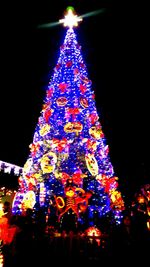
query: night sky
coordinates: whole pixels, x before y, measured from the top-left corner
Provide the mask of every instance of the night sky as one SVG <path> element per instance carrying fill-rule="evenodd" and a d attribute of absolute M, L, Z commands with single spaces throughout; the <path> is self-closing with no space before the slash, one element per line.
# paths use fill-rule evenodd
<path fill-rule="evenodd" d="M 0 143 L 0 160 L 15 164 L 19 166 L 23 166 L 29 154 L 29 145 L 32 141 L 35 127 L 39 117 L 48 83 L 51 76 L 59 55 L 59 48 L 64 40 L 66 29 L 61 25 L 47 29 L 39 29 L 37 26 L 41 24 L 57 21 L 63 17 L 66 7 L 70 5 L 74 6 L 77 14 L 81 15 L 104 7 L 104 12 L 92 17 L 86 17 L 75 30 L 77 35 L 77 39 L 82 48 L 82 55 L 88 70 L 88 77 L 92 80 L 93 86 L 96 96 L 96 101 L 97 109 L 110 152 L 110 158 L 114 167 L 115 173 L 119 178 L 120 188 L 124 196 L 132 196 L 140 186 L 150 181 L 149 146 L 149 98 L 148 94 L 149 86 L 149 34 L 147 8 L 143 8 L 137 4 L 135 6 L 120 4 L 111 4 L 115 1 L 82 1 L 54 1 L 55 5 L 48 1 L 43 0 L 38 4 L 36 0 L 31 2 L 23 1 L 19 3 L 3 3 L 1 7 L 1 65 L 0 116 L 1 120 Z M 17 186 L 17 178 L 18 177 L 0 172 L 0 185 L 13 186 Z"/>

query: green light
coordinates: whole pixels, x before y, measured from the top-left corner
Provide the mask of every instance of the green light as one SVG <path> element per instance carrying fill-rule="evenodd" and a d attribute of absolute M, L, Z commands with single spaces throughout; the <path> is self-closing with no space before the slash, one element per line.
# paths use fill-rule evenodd
<path fill-rule="evenodd" d="M 68 10 L 66 11 L 72 10 L 73 13 L 75 10 L 72 6 L 68 6 L 66 10 Z"/>

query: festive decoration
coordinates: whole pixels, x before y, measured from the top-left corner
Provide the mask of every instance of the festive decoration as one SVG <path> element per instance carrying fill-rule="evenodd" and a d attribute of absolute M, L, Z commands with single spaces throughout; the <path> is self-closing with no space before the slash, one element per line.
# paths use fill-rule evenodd
<path fill-rule="evenodd" d="M 65 106 L 67 103 L 67 98 L 65 97 L 59 97 L 56 101 L 57 105 L 61 107 Z"/>
<path fill-rule="evenodd" d="M 43 156 L 40 161 L 41 163 L 41 168 L 43 172 L 43 174 L 48 173 L 50 173 L 54 171 L 56 162 L 57 162 L 57 157 L 55 153 L 54 152 L 50 152 L 48 153 L 43 155 Z"/>
<path fill-rule="evenodd" d="M 28 208 L 32 209 L 34 206 L 36 202 L 35 193 L 33 191 L 29 191 L 25 194 L 24 195 L 22 202 L 22 208 L 24 209 L 28 209 Z"/>
<path fill-rule="evenodd" d="M 3 203 L 0 203 L 0 242 L 2 239 L 3 244 L 6 244 L 7 243 L 8 229 L 9 225 L 8 224 L 8 219 L 9 218 L 3 217 L 5 213 L 4 214 L 3 207 Z"/>
<path fill-rule="evenodd" d="M 0 242 L 0 267 L 3 267 L 4 265 L 4 257 L 2 252 L 2 248 L 1 248 L 3 245 L 2 246 L 3 241 L 1 240 Z"/>
<path fill-rule="evenodd" d="M 1 201 L 0 203 L 0 267 L 3 266 L 3 255 L 1 250 L 1 246 L 6 245 L 10 245 L 14 238 L 17 230 L 17 227 L 14 225 L 10 225 L 7 217 L 5 217 L 6 212 L 5 214 L 3 210 L 4 209 L 4 205 Z"/>
<path fill-rule="evenodd" d="M 150 184 L 146 184 L 142 186 L 139 191 L 135 193 L 134 200 L 132 202 L 132 211 L 134 216 L 136 216 L 138 213 L 141 214 L 146 217 L 146 225 L 148 230 L 150 230 Z"/>
<path fill-rule="evenodd" d="M 59 20 L 59 22 L 64 24 L 64 26 L 66 26 L 70 28 L 73 28 L 74 26 L 78 26 L 78 22 L 83 20 L 81 19 L 83 18 L 76 17 L 78 16 L 73 13 L 74 9 L 71 7 L 70 6 L 67 10 L 68 12 L 64 19 Z"/>
<path fill-rule="evenodd" d="M 102 131 L 102 129 L 100 125 L 101 124 L 94 126 L 92 126 L 89 130 L 89 134 L 94 138 L 98 140 L 104 137 L 104 135 Z"/>
<path fill-rule="evenodd" d="M 43 206 L 45 202 L 46 193 L 46 189 L 43 182 L 41 182 L 40 185 L 40 189 L 39 200 L 40 206 Z M 33 201 L 35 201 L 34 195 L 33 197 Z"/>
<path fill-rule="evenodd" d="M 86 156 L 85 154 L 85 159 L 87 167 L 89 171 L 92 175 L 92 176 L 96 176 L 98 173 L 98 166 L 97 161 L 94 156 L 93 154 L 87 154 Z"/>
<path fill-rule="evenodd" d="M 50 129 L 50 125 L 46 124 L 45 125 L 44 124 L 40 130 L 40 135 L 42 136 L 46 135 L 49 131 Z"/>
<path fill-rule="evenodd" d="M 94 242 L 94 239 L 97 243 L 99 247 L 101 243 L 101 242 L 100 238 L 102 234 L 102 232 L 97 227 L 93 226 L 92 226 L 87 229 L 86 230 L 86 234 L 88 237 L 92 237 L 89 239 L 91 243 Z M 97 237 L 99 238 L 96 238 Z"/>
<path fill-rule="evenodd" d="M 77 134 L 82 131 L 83 126 L 82 125 L 80 122 L 73 122 L 75 123 L 71 122 L 69 122 L 65 125 L 64 130 L 66 133 L 70 133 L 75 132 Z"/>
<path fill-rule="evenodd" d="M 76 184 L 75 186 L 72 182 L 74 181 L 72 179 L 68 179 L 68 181 L 69 185 L 65 187 L 65 192 L 66 200 L 59 196 L 57 197 L 56 195 L 55 199 L 57 207 L 60 213 L 59 214 L 59 221 L 61 217 L 71 209 L 76 215 L 78 218 L 80 212 L 84 212 L 86 210 L 88 203 L 88 199 L 91 197 L 92 193 L 90 192 L 86 192 L 81 188 L 76 188 Z M 82 196 L 78 195 L 78 192 L 81 192 Z M 81 202 L 83 206 L 84 204 L 84 209 L 82 205 L 81 207 Z"/>
<path fill-rule="evenodd" d="M 83 108 L 88 108 L 89 104 L 88 105 L 88 100 L 85 98 L 81 97 L 80 99 L 80 103 Z"/>
<path fill-rule="evenodd" d="M 2 161 L 0 161 L 0 171 L 4 171 L 4 173 L 12 173 L 17 176 L 19 176 L 22 172 L 22 167 L 20 167 L 16 165 L 12 164 Z"/>
<path fill-rule="evenodd" d="M 81 19 L 74 14 L 74 10 L 69 9 L 64 19 L 60 21 L 64 26 L 68 27 L 64 41 L 60 48 L 60 54 L 48 86 L 42 108 L 41 115 L 38 119 L 33 138 L 33 142 L 30 146 L 30 151 L 29 156 L 23 168 L 22 174 L 19 177 L 19 189 L 15 197 L 13 204 L 13 212 L 17 213 L 21 212 L 24 207 L 31 207 L 35 210 L 41 207 L 45 209 L 44 214 L 50 218 L 54 225 L 61 226 L 62 221 L 67 220 L 71 215 L 76 217 L 78 227 L 98 226 L 101 217 L 105 216 L 109 217 L 110 221 L 119 224 L 122 218 L 122 211 L 124 208 L 124 203 L 118 188 L 118 177 L 117 179 L 112 165 L 109 158 L 109 149 L 104 136 L 95 104 L 95 95 L 92 87 L 92 83 L 88 76 L 87 70 L 81 52 L 81 46 L 78 44 L 74 28 Z"/>
<path fill-rule="evenodd" d="M 3 203 L 0 203 L 0 218 L 2 218 L 4 214 L 3 207 Z"/>

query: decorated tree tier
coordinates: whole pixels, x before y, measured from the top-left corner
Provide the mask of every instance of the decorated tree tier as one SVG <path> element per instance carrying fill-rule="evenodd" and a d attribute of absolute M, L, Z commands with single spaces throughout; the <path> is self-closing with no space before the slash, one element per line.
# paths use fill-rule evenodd
<path fill-rule="evenodd" d="M 19 179 L 19 189 L 14 200 L 13 209 L 14 213 L 21 213 L 24 209 L 31 208 L 35 210 L 41 208 L 45 209 L 45 213 L 49 218 L 52 224 L 57 217 L 57 223 L 62 225 L 68 216 L 70 218 L 74 217 L 77 225 L 81 225 L 87 227 L 99 224 L 100 218 L 105 217 L 109 217 L 117 223 L 121 220 L 124 203 L 120 192 L 118 189 L 118 177 L 114 174 L 114 170 L 109 158 L 109 148 L 106 142 L 105 138 L 96 108 L 94 91 L 92 89 L 92 83 L 88 76 L 87 69 L 81 54 L 81 47 L 77 41 L 73 21 L 77 24 L 80 19 L 69 9 L 65 19 L 60 21 L 68 27 L 64 41 L 60 48 L 60 54 L 50 81 L 48 85 L 42 109 L 34 134 L 32 144 L 30 144 L 30 151 L 29 156 L 23 168 L 23 172 Z"/>

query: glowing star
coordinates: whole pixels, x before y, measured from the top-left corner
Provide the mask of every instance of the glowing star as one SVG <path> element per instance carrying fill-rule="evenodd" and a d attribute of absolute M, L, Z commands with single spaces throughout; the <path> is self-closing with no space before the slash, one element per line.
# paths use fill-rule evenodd
<path fill-rule="evenodd" d="M 78 26 L 78 22 L 83 20 L 81 19 L 83 18 L 76 16 L 78 15 L 74 15 L 73 10 L 72 6 L 71 8 L 70 6 L 67 10 L 68 12 L 64 19 L 59 20 L 59 22 L 64 24 L 64 26 L 66 26 L 70 28 L 71 29 L 76 26 Z"/>

